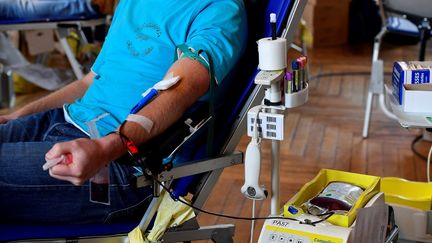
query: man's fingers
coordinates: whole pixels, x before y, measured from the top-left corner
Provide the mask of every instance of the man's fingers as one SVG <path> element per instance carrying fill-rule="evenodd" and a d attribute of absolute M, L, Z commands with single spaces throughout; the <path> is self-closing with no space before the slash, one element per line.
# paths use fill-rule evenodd
<path fill-rule="evenodd" d="M 52 173 L 59 176 L 72 176 L 77 177 L 76 172 L 74 172 L 74 170 L 73 165 L 64 164 L 60 163 L 50 168 L 50 174 Z"/>
<path fill-rule="evenodd" d="M 58 143 L 56 144 L 46 153 L 45 158 L 48 160 L 59 158 L 63 155 L 65 156 L 65 161 L 62 163 L 72 163 L 71 148 L 74 144 L 73 140 L 72 142 L 68 142 Z"/>
<path fill-rule="evenodd" d="M 54 178 L 60 180 L 67 181 L 73 184 L 74 185 L 79 186 L 83 185 L 84 181 L 72 176 L 63 176 L 57 175 L 53 173 L 52 169 L 49 170 L 49 175 Z"/>
<path fill-rule="evenodd" d="M 94 163 L 94 161 L 98 162 L 101 158 L 100 157 L 98 144 L 93 140 L 83 138 L 56 144 L 47 152 L 45 159 L 53 164 L 58 161 L 60 162 L 49 169 L 49 174 L 53 177 L 62 180 L 66 180 L 76 185 L 81 185 L 86 181 L 100 169 L 100 163 Z M 62 160 L 53 160 L 57 158 Z M 94 153 L 96 150 L 96 156 Z"/>
<path fill-rule="evenodd" d="M 69 181 L 75 185 L 82 185 L 88 178 L 87 174 L 83 174 L 83 170 L 80 169 L 76 167 L 76 164 L 66 164 L 60 163 L 50 169 L 50 175 L 54 175 L 60 177 L 61 177 Z"/>
<path fill-rule="evenodd" d="M 0 124 L 4 124 L 8 122 L 10 120 L 6 118 L 7 117 L 1 116 L 0 117 Z"/>
<path fill-rule="evenodd" d="M 62 143 L 57 143 L 45 154 L 45 158 L 49 160 L 55 159 L 61 157 L 61 156 L 63 153 L 64 146 L 62 146 Z"/>

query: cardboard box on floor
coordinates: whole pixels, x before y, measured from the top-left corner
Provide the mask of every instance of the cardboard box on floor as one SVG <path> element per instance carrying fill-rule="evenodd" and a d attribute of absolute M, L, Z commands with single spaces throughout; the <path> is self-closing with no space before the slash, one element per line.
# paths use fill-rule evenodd
<path fill-rule="evenodd" d="M 349 12 L 350 0 L 309 0 L 304 11 L 303 18 L 306 22 L 306 26 L 312 34 L 313 40 L 312 47 L 322 47 L 335 46 L 348 43 L 348 30 Z"/>
<path fill-rule="evenodd" d="M 403 90 L 402 103 L 403 111 L 408 112 L 412 112 L 425 113 L 432 114 L 432 84 L 403 84 Z"/>

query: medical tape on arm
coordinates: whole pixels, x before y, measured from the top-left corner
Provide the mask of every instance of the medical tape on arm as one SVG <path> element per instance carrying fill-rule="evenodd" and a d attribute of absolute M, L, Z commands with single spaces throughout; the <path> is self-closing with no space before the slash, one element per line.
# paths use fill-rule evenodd
<path fill-rule="evenodd" d="M 148 133 L 150 133 L 152 128 L 153 128 L 154 122 L 148 118 L 142 115 L 131 114 L 130 113 L 126 119 L 126 121 L 128 121 L 136 123 L 143 127 Z"/>

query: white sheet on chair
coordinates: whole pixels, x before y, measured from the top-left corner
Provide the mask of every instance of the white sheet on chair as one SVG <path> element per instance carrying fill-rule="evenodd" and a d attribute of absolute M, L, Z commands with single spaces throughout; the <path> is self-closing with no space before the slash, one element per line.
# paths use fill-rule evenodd
<path fill-rule="evenodd" d="M 11 43 L 4 33 L 0 31 L 0 61 L 4 66 L 6 70 L 11 70 L 17 73 L 21 76 L 26 80 L 38 86 L 47 90 L 55 90 L 62 87 L 68 83 L 72 81 L 74 76 L 71 70 L 66 70 L 49 68 L 39 64 L 32 64 L 27 61 L 23 56 Z"/>
<path fill-rule="evenodd" d="M 5 32 L 0 32 L 0 63 L 1 63 L 6 67 L 14 67 L 21 66 L 29 64 L 28 62 L 22 55 L 12 44 L 6 36 Z"/>
<path fill-rule="evenodd" d="M 49 90 L 54 90 L 58 89 L 62 87 L 73 80 L 74 75 L 71 70 L 65 69 L 55 69 L 51 68 L 38 64 L 31 64 L 23 66 L 16 68 L 12 68 L 13 71 L 17 73 L 26 80 L 44 89 Z"/>

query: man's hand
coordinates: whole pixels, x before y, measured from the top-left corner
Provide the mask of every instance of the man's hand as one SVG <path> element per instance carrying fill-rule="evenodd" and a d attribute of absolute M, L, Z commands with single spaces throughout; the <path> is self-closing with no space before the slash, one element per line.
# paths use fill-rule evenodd
<path fill-rule="evenodd" d="M 67 155 L 68 159 L 67 163 L 61 163 L 49 169 L 49 175 L 57 179 L 68 181 L 75 185 L 81 185 L 96 174 L 111 161 L 118 157 L 123 152 L 123 147 L 119 138 L 114 135 L 107 139 L 106 138 L 93 140 L 85 138 L 77 139 L 72 141 L 55 144 L 51 150 L 46 155 L 46 159 L 49 160 L 61 157 L 63 155 Z"/>
<path fill-rule="evenodd" d="M 18 117 L 13 114 L 8 114 L 6 115 L 1 115 L 0 118 L 0 124 L 4 124 L 11 120 L 13 120 L 17 118 Z"/>

